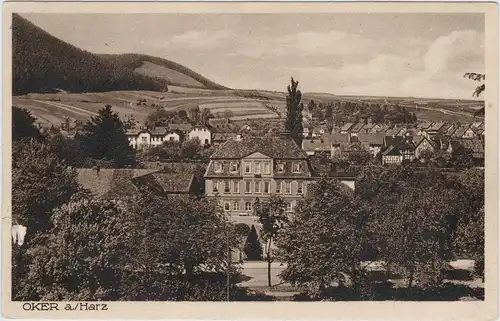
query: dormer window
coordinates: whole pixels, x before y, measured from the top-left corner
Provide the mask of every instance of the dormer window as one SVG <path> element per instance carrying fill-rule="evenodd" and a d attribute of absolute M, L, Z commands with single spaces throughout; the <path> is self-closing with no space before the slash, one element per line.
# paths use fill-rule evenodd
<path fill-rule="evenodd" d="M 216 162 L 215 165 L 215 173 L 222 173 L 223 169 L 223 165 L 222 162 Z"/>
<path fill-rule="evenodd" d="M 277 165 L 277 169 L 278 173 L 283 173 L 285 170 L 285 164 L 283 163 L 278 163 Z"/>
<path fill-rule="evenodd" d="M 293 163 L 293 168 L 292 172 L 295 173 L 301 173 L 301 163 Z"/>

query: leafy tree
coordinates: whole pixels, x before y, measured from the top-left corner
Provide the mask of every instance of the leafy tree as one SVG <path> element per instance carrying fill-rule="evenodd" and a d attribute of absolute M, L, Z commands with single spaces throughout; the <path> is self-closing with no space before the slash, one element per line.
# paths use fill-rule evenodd
<path fill-rule="evenodd" d="M 480 82 L 484 82 L 485 80 L 485 74 L 475 73 L 465 73 L 463 78 L 467 78 Z M 477 86 L 472 96 L 475 97 L 473 96 L 479 97 L 485 90 L 485 84 L 483 83 L 481 85 Z M 485 113 L 485 109 L 486 108 L 482 107 L 474 113 L 474 117 L 479 116 L 483 116 L 484 118 Z"/>
<path fill-rule="evenodd" d="M 257 232 L 254 225 L 252 225 L 251 229 L 246 239 L 246 241 L 244 247 L 244 252 L 248 260 L 262 260 L 263 251 L 262 248 Z"/>
<path fill-rule="evenodd" d="M 361 206 L 355 202 L 352 191 L 335 179 L 329 178 L 324 178 L 310 186 L 310 194 L 306 200 L 297 207 L 295 215 L 281 232 L 277 240 L 277 245 L 279 249 L 279 256 L 283 262 L 287 263 L 287 267 L 281 274 L 282 279 L 298 285 L 305 285 L 311 293 L 321 296 L 325 294 L 325 290 L 337 283 L 341 286 L 351 283 L 355 292 L 360 293 L 362 284 L 365 280 L 365 266 L 361 264 L 365 250 L 369 241 L 368 228 L 368 216 Z"/>
<path fill-rule="evenodd" d="M 170 121 L 177 118 L 177 116 L 175 113 L 167 111 L 163 108 L 156 108 L 155 111 L 154 111 L 147 116 L 145 121 L 145 125 L 149 127 L 162 126 L 167 126 Z"/>
<path fill-rule="evenodd" d="M 476 81 L 481 82 L 485 81 L 485 74 L 473 73 L 465 73 L 464 78 L 468 78 L 473 80 Z M 485 89 L 485 84 L 483 83 L 476 88 L 473 94 L 473 96 L 479 97 L 479 96 Z"/>
<path fill-rule="evenodd" d="M 209 109 L 207 108 L 205 108 L 201 110 L 200 121 L 201 121 L 201 125 L 208 126 L 209 124 L 209 119 L 213 118 L 213 116 Z"/>
<path fill-rule="evenodd" d="M 189 114 L 188 116 L 191 122 L 195 124 L 199 124 L 202 125 L 200 122 L 200 110 L 199 106 L 195 106 L 197 107 L 192 108 L 189 110 Z"/>
<path fill-rule="evenodd" d="M 378 232 L 376 236 L 378 240 L 381 259 L 385 261 L 390 269 L 404 275 L 407 281 L 407 287 L 410 297 L 416 280 L 422 285 L 433 285 L 438 284 L 442 281 L 448 262 L 451 257 L 451 244 L 449 244 L 448 225 L 447 217 L 450 213 L 449 199 L 438 185 L 421 187 L 415 186 L 405 186 L 403 191 L 399 195 L 399 200 L 393 207 L 388 209 L 383 215 L 378 216 Z"/>
<path fill-rule="evenodd" d="M 286 213 L 286 209 L 287 205 L 281 197 L 275 195 L 271 195 L 271 197 L 262 201 L 257 200 L 254 205 L 254 212 L 257 217 L 260 224 L 262 224 L 261 235 L 262 239 L 266 242 L 265 250 L 266 256 L 266 260 L 268 264 L 268 287 L 272 286 L 271 281 L 271 264 L 274 259 L 271 252 L 273 241 L 278 235 L 279 232 L 288 221 L 288 216 Z"/>
<path fill-rule="evenodd" d="M 123 127 L 125 131 L 132 129 L 136 127 L 138 123 L 135 119 L 133 115 L 127 115 L 124 121 L 123 122 Z"/>
<path fill-rule="evenodd" d="M 202 148 L 200 139 L 198 137 L 194 137 L 194 138 L 184 141 L 182 145 L 182 155 L 184 159 L 197 159 L 201 158 Z"/>
<path fill-rule="evenodd" d="M 334 123 L 333 107 L 333 103 L 330 103 L 326 105 L 325 114 L 326 122 L 327 120 L 328 132 L 330 133 L 333 131 Z"/>
<path fill-rule="evenodd" d="M 226 296 L 226 272 L 234 276 L 236 266 L 228 264 L 228 250 L 237 247 L 238 241 L 234 228 L 220 209 L 216 201 L 186 196 L 167 198 L 145 194 L 131 204 L 130 219 L 126 222 L 131 229 L 130 254 L 132 260 L 124 286 L 125 299 L 134 300 L 223 300 Z M 234 294 L 235 286 L 230 284 L 230 294 Z"/>
<path fill-rule="evenodd" d="M 188 115 L 186 111 L 184 110 L 179 110 L 177 114 L 181 121 L 185 121 L 188 120 Z"/>
<path fill-rule="evenodd" d="M 298 87 L 298 82 L 291 78 L 291 85 L 287 86 L 288 94 L 286 100 L 286 117 L 284 126 L 286 131 L 288 131 L 299 147 L 301 146 L 302 140 L 303 127 L 302 122 L 302 113 L 304 107 L 302 101 L 302 95 L 301 91 L 297 89 Z"/>
<path fill-rule="evenodd" d="M 122 229 L 126 215 L 113 202 L 98 200 L 86 192 L 82 192 L 73 196 L 69 202 L 56 209 L 52 217 L 53 228 L 46 235 L 45 242 L 37 244 L 27 251 L 31 262 L 25 285 L 31 290 L 34 296 L 29 300 L 60 301 L 79 301 L 116 300 L 121 297 L 119 289 L 123 270 L 128 254 L 125 235 Z"/>
<path fill-rule="evenodd" d="M 460 145 L 458 145 L 455 149 L 453 152 L 452 150 L 450 162 L 453 167 L 458 168 L 470 168 L 474 166 L 474 162 L 473 151 Z"/>
<path fill-rule="evenodd" d="M 12 141 L 18 141 L 24 138 L 32 138 L 41 139 L 42 136 L 39 130 L 35 125 L 35 119 L 29 110 L 24 109 L 13 106 L 12 109 Z"/>
<path fill-rule="evenodd" d="M 143 152 L 144 158 L 155 161 L 156 160 L 182 160 L 183 156 L 182 144 L 178 141 L 166 141 L 160 145 L 145 149 Z"/>
<path fill-rule="evenodd" d="M 79 140 L 63 136 L 61 133 L 58 133 L 53 135 L 46 137 L 46 141 L 51 151 L 56 154 L 58 158 L 66 164 L 70 166 L 76 166 L 81 164 L 81 158 L 79 154 L 80 149 Z"/>
<path fill-rule="evenodd" d="M 474 215 L 462 220 L 458 226 L 455 240 L 456 246 L 460 248 L 462 253 L 464 253 L 469 257 L 475 261 L 474 270 L 475 274 L 479 276 L 484 280 L 484 269 L 485 265 L 484 256 L 485 251 L 484 244 L 485 227 L 484 222 L 485 220 L 484 205 L 479 211 L 471 213 Z"/>
<path fill-rule="evenodd" d="M 369 166 L 364 168 L 359 178 L 356 191 L 358 200 L 364 203 L 366 208 L 374 217 L 369 227 L 378 251 L 379 259 L 384 261 L 390 270 L 398 272 L 406 278 L 408 293 L 410 297 L 416 280 L 422 286 L 432 286 L 438 284 L 442 279 L 447 262 L 452 256 L 453 245 L 452 238 L 456 214 L 463 205 L 458 195 L 451 187 L 457 185 L 449 182 L 438 170 L 428 169 L 421 171 L 405 167 L 396 167 L 382 168 L 378 166 Z"/>
<path fill-rule="evenodd" d="M 135 153 L 130 145 L 126 136 L 123 124 L 116 113 L 113 112 L 111 105 L 107 105 L 98 111 L 98 116 L 91 117 L 91 121 L 87 122 L 84 127 L 85 132 L 81 138 L 82 155 L 91 159 L 112 162 L 115 166 L 119 168 L 135 164 Z"/>
<path fill-rule="evenodd" d="M 357 165 L 365 165 L 369 163 L 373 158 L 373 156 L 369 151 L 365 150 L 359 150 L 361 151 L 352 152 L 348 155 L 347 159 L 350 164 Z"/>
<path fill-rule="evenodd" d="M 308 102 L 307 108 L 309 112 L 309 113 L 313 114 L 314 110 L 318 107 L 317 106 L 316 102 L 312 99 Z"/>
<path fill-rule="evenodd" d="M 76 173 L 68 168 L 57 156 L 46 143 L 45 143 L 33 139 L 19 143 L 14 143 L 13 147 L 12 164 L 12 212 L 20 223 L 28 227 L 31 235 L 38 232 L 45 232 L 51 227 L 50 220 L 50 216 L 53 209 L 58 207 L 68 201 L 71 196 L 78 190 L 78 185 L 76 181 Z"/>

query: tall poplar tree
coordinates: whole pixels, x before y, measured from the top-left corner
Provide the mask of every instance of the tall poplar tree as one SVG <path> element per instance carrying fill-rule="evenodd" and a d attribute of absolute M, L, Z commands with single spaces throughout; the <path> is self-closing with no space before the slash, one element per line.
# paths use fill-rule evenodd
<path fill-rule="evenodd" d="M 302 101 L 302 95 L 301 91 L 297 89 L 298 87 L 298 81 L 295 81 L 292 76 L 291 80 L 291 84 L 287 86 L 288 94 L 286 100 L 286 109 L 287 109 L 285 122 L 284 126 L 286 131 L 289 132 L 292 137 L 299 147 L 302 143 L 303 124 L 302 123 L 303 117 L 302 113 L 304 108 Z"/>

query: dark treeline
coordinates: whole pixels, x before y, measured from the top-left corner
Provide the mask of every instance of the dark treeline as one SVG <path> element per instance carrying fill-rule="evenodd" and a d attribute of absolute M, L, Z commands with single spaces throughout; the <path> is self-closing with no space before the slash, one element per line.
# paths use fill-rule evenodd
<path fill-rule="evenodd" d="M 335 116 L 334 120 L 336 125 L 340 125 L 347 122 L 371 121 L 375 123 L 402 124 L 414 123 L 417 122 L 417 118 L 415 114 L 409 112 L 403 107 L 397 104 L 393 105 L 381 105 L 377 103 L 343 101 L 331 102 L 326 104 L 312 100 L 310 100 L 307 106 L 307 110 L 311 113 L 313 119 L 321 121 L 330 121 L 333 115 Z"/>

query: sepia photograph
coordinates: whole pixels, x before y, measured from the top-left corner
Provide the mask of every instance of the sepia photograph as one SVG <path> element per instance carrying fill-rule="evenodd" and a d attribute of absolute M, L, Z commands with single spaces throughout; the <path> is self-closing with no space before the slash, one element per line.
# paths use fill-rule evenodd
<path fill-rule="evenodd" d="M 497 204 L 487 207 L 488 174 L 492 185 L 490 192 L 497 193 L 497 124 L 498 68 L 487 66 L 486 6 L 479 10 L 439 12 L 355 10 L 325 11 L 183 12 L 9 11 L 9 40 L 10 88 L 3 87 L 10 100 L 3 106 L 9 143 L 4 151 L 10 187 L 8 214 L 3 206 L 2 225 L 9 224 L 8 267 L 4 250 L 2 264 L 10 279 L 7 298 L 23 310 L 68 310 L 65 304 L 36 302 L 79 302 L 70 311 L 107 311 L 109 302 L 289 302 L 453 302 L 497 300 L 495 291 L 489 299 L 484 284 L 497 281 L 497 253 L 485 260 L 485 218 L 491 215 L 490 228 L 497 228 Z M 495 262 L 488 274 L 485 261 Z M 498 48 L 489 49 L 497 61 Z M 499 197 L 489 194 L 490 203 Z"/>

